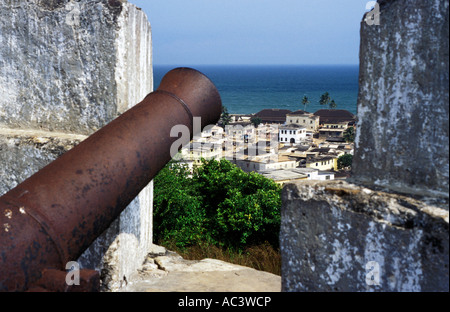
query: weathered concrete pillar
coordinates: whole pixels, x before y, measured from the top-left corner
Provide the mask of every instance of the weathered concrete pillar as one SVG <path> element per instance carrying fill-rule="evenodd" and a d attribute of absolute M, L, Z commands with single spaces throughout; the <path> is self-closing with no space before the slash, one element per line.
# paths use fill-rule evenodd
<path fill-rule="evenodd" d="M 392 0 L 380 2 L 380 24 L 361 22 L 360 68 L 357 133 L 352 180 L 345 182 L 302 182 L 286 186 L 283 190 L 282 225 L 280 235 L 282 259 L 282 286 L 284 291 L 449 291 L 449 214 L 448 210 L 449 144 L 449 51 L 449 1 Z"/>
<path fill-rule="evenodd" d="M 369 26 L 364 21 L 361 25 L 361 40 L 358 109 L 358 128 L 353 169 L 355 180 L 369 184 L 377 185 L 404 192 L 435 196 L 448 196 L 449 190 L 449 42 L 449 2 L 444 0 L 431 1 L 412 1 L 397 0 L 381 2 L 380 26 L 375 25 Z"/>
<path fill-rule="evenodd" d="M 28 1 L 0 0 L 0 190 L 1 194 L 12 188 L 97 130 L 140 101 L 153 90 L 151 28 L 146 15 L 133 5 L 123 1 L 110 0 L 78 1 Z M 116 289 L 122 280 L 136 271 L 141 265 L 152 243 L 152 185 L 150 184 L 123 213 L 107 232 L 77 260 L 84 267 L 101 270 L 105 289 Z"/>

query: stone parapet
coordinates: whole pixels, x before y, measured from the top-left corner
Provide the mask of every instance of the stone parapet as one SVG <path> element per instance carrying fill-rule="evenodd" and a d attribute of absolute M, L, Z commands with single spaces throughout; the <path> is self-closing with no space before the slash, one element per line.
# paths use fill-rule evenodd
<path fill-rule="evenodd" d="M 449 291 L 449 221 L 448 202 L 431 198 L 418 199 L 403 195 L 367 188 L 342 181 L 330 181 L 328 182 L 300 182 L 286 186 L 283 190 L 282 198 L 283 202 L 280 240 L 282 259 L 282 281 L 283 291 L 339 291 L 343 292 L 356 291 Z"/>
<path fill-rule="evenodd" d="M 361 25 L 360 67 L 357 124 L 353 170 L 355 180 L 370 185 L 378 185 L 417 194 L 431 193 L 435 196 L 444 196 L 448 198 L 449 190 L 449 28 L 449 0 L 439 0 L 428 3 L 418 0 L 380 1 L 380 25 L 369 25 L 363 20 Z"/>
<path fill-rule="evenodd" d="M 449 183 L 449 0 L 439 0 L 428 3 L 417 0 L 380 0 L 361 22 L 360 70 L 356 137 L 351 179 L 346 182 L 301 182 L 284 186 L 282 198 L 283 202 L 280 242 L 282 257 L 283 291 L 449 291 Z"/>
<path fill-rule="evenodd" d="M 153 89 L 151 26 L 145 13 L 129 2 L 115 0 L 43 1 L 0 1 L 0 191 L 2 195 L 136 104 L 142 101 Z M 103 286 L 104 290 L 115 290 L 123 279 L 136 271 L 142 264 L 152 243 L 152 197 L 153 187 L 151 183 L 121 215 L 107 232 L 93 244 L 78 261 L 83 267 L 102 271 Z"/>

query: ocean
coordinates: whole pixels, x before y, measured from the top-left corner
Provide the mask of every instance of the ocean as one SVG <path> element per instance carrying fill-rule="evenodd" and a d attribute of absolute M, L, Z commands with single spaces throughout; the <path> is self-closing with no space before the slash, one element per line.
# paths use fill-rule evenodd
<path fill-rule="evenodd" d="M 313 113 L 318 110 L 326 107 L 319 105 L 319 99 L 323 93 L 328 92 L 337 105 L 336 109 L 344 109 L 356 114 L 358 89 L 358 75 L 359 69 L 358 65 L 310 66 L 293 65 L 273 66 L 236 65 L 232 66 L 220 65 L 187 66 L 200 71 L 211 79 L 218 89 L 221 96 L 223 106 L 225 106 L 230 114 L 253 114 L 265 109 L 288 109 L 292 111 L 305 109 L 302 103 L 303 96 L 307 96 L 310 102 L 305 110 Z M 154 87 L 157 88 L 163 76 L 175 66 L 157 65 L 154 68 Z"/>

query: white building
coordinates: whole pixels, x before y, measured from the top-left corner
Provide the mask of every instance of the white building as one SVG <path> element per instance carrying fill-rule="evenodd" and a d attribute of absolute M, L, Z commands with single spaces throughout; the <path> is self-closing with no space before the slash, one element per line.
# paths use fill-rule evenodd
<path fill-rule="evenodd" d="M 330 180 L 334 180 L 335 178 L 335 174 L 333 172 L 321 171 L 320 171 L 317 177 L 317 180 L 321 180 L 323 181 Z"/>
<path fill-rule="evenodd" d="M 279 127 L 279 142 L 282 143 L 287 143 L 298 144 L 305 140 L 306 138 L 307 133 L 307 129 L 305 127 L 296 125 L 286 125 L 288 126 L 283 126 Z"/>
<path fill-rule="evenodd" d="M 293 170 L 281 169 L 277 169 L 279 170 L 271 170 L 260 172 L 259 173 L 267 178 L 271 179 L 272 180 L 279 184 L 283 185 L 285 183 L 301 180 L 304 180 L 308 177 L 306 175 L 300 172 Z"/>
<path fill-rule="evenodd" d="M 208 125 L 202 130 L 201 134 L 201 138 L 215 138 L 220 139 L 218 138 L 223 138 L 224 134 L 224 130 L 222 127 L 215 125 Z"/>
<path fill-rule="evenodd" d="M 287 169 L 292 169 L 296 168 L 297 164 L 296 160 L 292 160 L 288 157 L 282 156 L 270 152 L 259 156 L 255 156 L 245 155 L 242 157 L 236 158 L 233 162 L 239 167 L 243 170 L 247 172 L 262 172 L 274 170 Z"/>
<path fill-rule="evenodd" d="M 187 145 L 183 147 L 179 153 L 173 158 L 178 161 L 183 161 L 190 166 L 194 165 L 195 166 L 201 165 L 201 159 L 210 160 L 214 159 L 219 160 L 223 157 L 222 143 L 213 141 L 200 142 L 191 142 Z"/>
<path fill-rule="evenodd" d="M 298 110 L 298 111 L 293 112 L 286 115 L 286 124 L 289 125 L 294 124 L 306 127 L 308 131 L 316 132 L 319 128 L 320 121 L 320 117 L 302 110 Z"/>
<path fill-rule="evenodd" d="M 235 160 L 236 165 L 246 172 L 264 172 L 273 170 L 288 169 L 294 169 L 297 165 L 296 161 L 292 160 L 268 161 L 268 162 L 261 160 L 239 159 Z"/>
<path fill-rule="evenodd" d="M 292 171 L 306 175 L 306 179 L 311 180 L 320 180 L 324 181 L 329 180 L 333 180 L 335 179 L 334 174 L 333 172 L 321 171 L 315 169 L 309 168 L 296 168 L 292 170 Z"/>

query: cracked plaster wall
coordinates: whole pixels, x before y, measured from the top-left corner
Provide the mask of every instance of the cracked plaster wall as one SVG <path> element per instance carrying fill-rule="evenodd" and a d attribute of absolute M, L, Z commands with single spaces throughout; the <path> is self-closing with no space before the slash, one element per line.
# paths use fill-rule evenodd
<path fill-rule="evenodd" d="M 32 1 L 10 0 L 0 0 L 0 193 L 5 193 L 28 177 L 139 102 L 153 90 L 151 28 L 146 15 L 139 9 L 126 1 L 110 0 L 36 0 Z M 141 266 L 152 242 L 152 183 L 129 205 L 111 228 L 88 249 L 78 261 L 83 267 L 94 268 L 102 272 L 104 290 L 113 290 L 120 286 L 120 281 Z"/>

